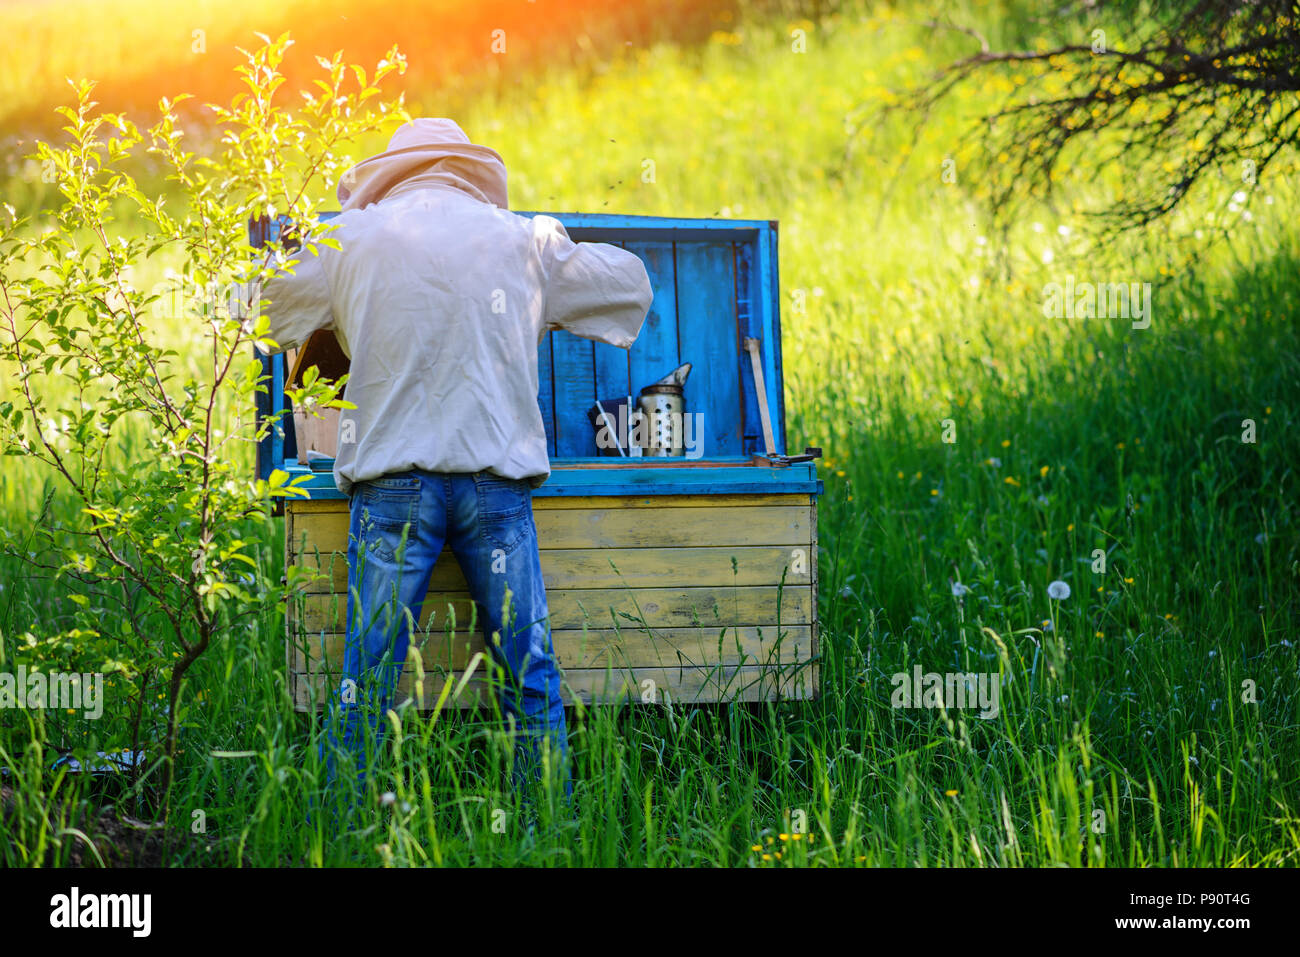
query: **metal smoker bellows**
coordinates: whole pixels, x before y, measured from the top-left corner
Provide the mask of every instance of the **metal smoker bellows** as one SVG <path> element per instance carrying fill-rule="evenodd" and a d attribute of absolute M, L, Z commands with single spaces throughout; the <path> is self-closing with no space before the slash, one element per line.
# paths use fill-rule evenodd
<path fill-rule="evenodd" d="M 647 443 L 643 448 L 642 454 L 649 457 L 664 457 L 681 456 L 685 455 L 684 434 L 684 382 L 691 369 L 691 363 L 686 363 L 656 382 L 641 389 L 639 396 L 639 408 L 646 418 Z"/>

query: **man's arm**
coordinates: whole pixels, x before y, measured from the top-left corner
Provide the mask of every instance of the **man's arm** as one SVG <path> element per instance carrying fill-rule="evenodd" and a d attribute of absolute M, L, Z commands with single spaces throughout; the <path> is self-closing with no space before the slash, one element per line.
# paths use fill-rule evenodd
<path fill-rule="evenodd" d="M 615 246 L 601 243 L 574 243 L 561 223 L 552 217 L 536 216 L 543 240 L 542 259 L 546 283 L 544 301 L 544 331 L 563 329 L 580 337 L 608 343 L 624 349 L 630 348 L 639 333 L 653 298 L 653 291 L 644 265 L 637 255 Z"/>
<path fill-rule="evenodd" d="M 268 301 L 267 315 L 270 321 L 269 338 L 276 342 L 278 348 L 271 348 L 259 342 L 256 347 L 264 354 L 275 354 L 301 345 L 317 330 L 332 326 L 334 321 L 328 280 L 318 255 L 300 252 L 291 259 L 287 268 L 292 268 L 292 272 L 280 271 L 264 284 L 260 292 L 261 299 Z"/>

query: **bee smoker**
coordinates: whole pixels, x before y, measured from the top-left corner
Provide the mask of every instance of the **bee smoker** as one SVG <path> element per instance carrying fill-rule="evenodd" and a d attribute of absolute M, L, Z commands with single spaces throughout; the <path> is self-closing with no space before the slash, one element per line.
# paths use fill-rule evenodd
<path fill-rule="evenodd" d="M 691 363 L 685 363 L 673 372 L 656 382 L 641 389 L 639 395 L 639 409 L 644 417 L 647 440 L 641 451 L 642 455 L 650 457 L 684 456 L 684 382 L 691 369 Z"/>

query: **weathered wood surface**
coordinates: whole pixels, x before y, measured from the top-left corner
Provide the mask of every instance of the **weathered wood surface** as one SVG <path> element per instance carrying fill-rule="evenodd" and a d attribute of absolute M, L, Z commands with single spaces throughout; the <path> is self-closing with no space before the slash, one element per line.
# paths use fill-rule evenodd
<path fill-rule="evenodd" d="M 808 504 L 785 506 L 703 506 L 665 506 L 657 508 L 623 507 L 539 507 L 535 499 L 534 512 L 539 544 L 544 549 L 612 549 L 632 547 L 720 547 L 785 545 L 806 546 L 812 541 L 811 508 Z M 347 551 L 349 517 L 345 501 L 335 500 L 333 510 L 306 513 L 287 530 L 288 547 L 291 555 L 317 548 L 324 552 Z"/>
<path fill-rule="evenodd" d="M 799 546 L 699 546 L 591 549 L 569 548 L 541 548 L 540 554 L 544 583 L 548 589 L 568 587 L 576 581 L 595 588 L 651 586 L 673 579 L 704 585 L 764 585 L 780 582 L 784 570 L 787 585 L 808 584 L 811 580 L 811 563 L 804 561 L 796 572 L 793 551 L 801 548 L 806 556 L 809 547 Z M 346 593 L 348 579 L 347 554 L 343 551 L 324 552 L 309 548 L 293 555 L 296 564 L 320 573 L 319 580 L 307 586 L 308 593 Z M 445 547 L 432 572 L 430 592 L 465 591 L 468 585 L 451 549 Z"/>
<path fill-rule="evenodd" d="M 565 671 L 563 693 L 566 701 L 578 700 L 585 704 L 625 701 L 661 704 L 670 699 L 677 704 L 785 699 L 808 699 L 814 696 L 810 668 L 794 666 L 781 669 L 758 667 L 590 669 Z M 322 707 L 330 688 L 339 686 L 336 674 L 317 672 L 295 676 L 294 686 L 295 706 L 299 711 Z M 419 683 L 423 698 L 415 702 L 424 710 L 432 710 L 448 681 L 454 691 L 464 672 L 427 672 Z M 487 681 L 479 676 L 485 666 L 480 662 L 459 696 L 450 695 L 444 707 L 472 707 L 486 703 Z M 407 666 L 398 685 L 397 702 L 416 696 L 417 678 L 413 668 Z"/>
<path fill-rule="evenodd" d="M 811 655 L 811 628 L 806 625 L 784 625 L 780 628 L 752 626 L 725 629 L 669 628 L 638 630 L 627 627 L 586 630 L 552 629 L 552 638 L 559 662 L 564 669 L 651 667 L 706 667 L 720 664 L 745 665 L 786 665 L 807 660 Z M 425 670 L 441 669 L 458 670 L 467 666 L 474 654 L 485 651 L 485 640 L 480 630 L 470 631 L 466 620 L 454 632 L 415 636 Z M 340 669 L 344 651 L 345 634 L 335 633 L 300 633 L 290 651 L 290 668 L 295 671 L 306 671 L 309 662 L 335 672 Z"/>
<path fill-rule="evenodd" d="M 533 499 L 554 644 L 572 694 L 590 702 L 624 698 L 648 679 L 680 701 L 741 700 L 813 696 L 816 686 L 816 509 L 813 495 L 646 496 Z M 307 708 L 309 688 L 323 688 L 340 666 L 347 623 L 347 501 L 319 500 L 289 504 L 286 521 L 287 561 L 316 571 L 318 577 L 287 608 L 288 658 L 297 706 Z M 463 575 L 450 550 L 445 550 L 436 565 L 418 621 L 417 650 L 426 689 L 437 687 L 425 704 L 432 707 L 446 674 L 459 674 L 486 649 Z M 623 676 L 616 688 L 605 684 L 607 670 Z M 414 662 L 406 667 L 408 687 L 414 672 Z M 717 680 L 723 671 L 739 680 Z"/>
<path fill-rule="evenodd" d="M 558 587 L 547 591 L 547 601 L 553 629 L 575 629 L 610 626 L 613 621 L 626 622 L 628 627 L 699 627 L 716 629 L 729 625 L 760 625 L 778 622 L 778 597 L 780 621 L 790 624 L 810 624 L 813 613 L 809 587 L 788 588 L 779 594 L 776 585 L 724 587 L 666 585 L 658 588 L 615 589 Z M 346 594 L 317 594 L 304 596 L 301 618 L 294 614 L 292 620 L 308 633 L 345 631 Z M 468 621 L 473 606 L 468 593 L 441 592 L 428 594 L 421 608 L 417 628 L 441 630 L 453 615 L 456 622 Z"/>

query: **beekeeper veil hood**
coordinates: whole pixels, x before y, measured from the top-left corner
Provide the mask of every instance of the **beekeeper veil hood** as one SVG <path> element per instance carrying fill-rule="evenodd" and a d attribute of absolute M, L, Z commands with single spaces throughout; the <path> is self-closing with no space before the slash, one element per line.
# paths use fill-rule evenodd
<path fill-rule="evenodd" d="M 453 120 L 442 118 L 417 118 L 399 128 L 392 137 L 386 151 L 362 161 L 344 174 L 336 191 L 343 211 L 362 208 L 382 199 L 397 185 L 418 179 L 422 184 L 446 184 L 460 189 L 477 199 L 504 209 L 508 208 L 506 169 L 502 158 L 495 150 L 473 143 Z"/>

